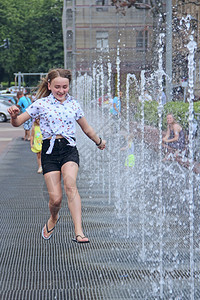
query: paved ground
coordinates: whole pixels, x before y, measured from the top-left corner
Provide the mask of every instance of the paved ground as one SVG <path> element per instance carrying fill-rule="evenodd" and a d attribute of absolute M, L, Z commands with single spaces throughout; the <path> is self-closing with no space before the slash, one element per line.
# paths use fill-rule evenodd
<path fill-rule="evenodd" d="M 23 137 L 24 135 L 24 131 L 23 126 L 22 126 L 15 128 L 11 125 L 9 121 L 8 122 L 2 123 L 0 123 L 0 156 L 6 149 L 6 148 L 10 142 L 14 139 L 19 137 Z"/>
<path fill-rule="evenodd" d="M 48 206 L 48 197 L 42 175 L 36 173 L 37 167 L 35 155 L 31 152 L 29 144 L 22 141 L 20 136 L 9 143 L 0 161 L 1 226 L 0 231 L 0 268 L 1 272 L 0 293 L 0 300 L 21 299 L 87 299 L 95 300 L 104 299 L 181 299 L 200 299 L 200 259 L 199 202 L 198 178 L 194 178 L 194 186 L 190 187 L 190 174 L 175 163 L 169 163 L 158 168 L 156 158 L 147 148 L 144 153 L 147 158 L 142 169 L 140 159 L 143 149 L 136 145 L 136 162 L 135 171 L 124 170 L 124 164 L 120 165 L 116 159 L 123 154 L 111 152 L 111 142 L 116 146 L 117 141 L 108 141 L 108 150 L 100 154 L 92 144 L 81 140 L 79 144 L 81 160 L 81 164 L 78 182 L 79 189 L 82 199 L 83 223 L 85 233 L 90 237 L 91 243 L 84 245 L 74 244 L 71 240 L 73 236 L 73 226 L 67 207 L 67 199 L 64 197 L 60 214 L 61 218 L 53 236 L 49 241 L 42 240 L 41 235 L 42 228 L 49 215 Z M 159 179 L 163 179 L 162 188 Z"/>

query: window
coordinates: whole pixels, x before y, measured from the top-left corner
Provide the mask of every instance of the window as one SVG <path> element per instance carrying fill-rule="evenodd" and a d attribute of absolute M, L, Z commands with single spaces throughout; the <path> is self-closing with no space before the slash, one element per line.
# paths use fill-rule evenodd
<path fill-rule="evenodd" d="M 67 50 L 68 50 L 72 49 L 73 39 L 73 34 L 71 30 L 69 31 L 67 31 L 67 42 L 66 40 L 67 46 Z"/>
<path fill-rule="evenodd" d="M 67 9 L 66 14 L 66 18 L 70 20 L 72 20 L 72 9 Z"/>
<path fill-rule="evenodd" d="M 72 25 L 72 9 L 67 9 L 66 12 L 66 16 L 67 26 L 68 26 Z"/>
<path fill-rule="evenodd" d="M 109 47 L 108 40 L 108 32 L 102 31 L 97 31 L 96 34 L 97 50 L 106 52 L 107 50 L 108 52 L 108 45 Z"/>
<path fill-rule="evenodd" d="M 72 6 L 72 0 L 66 0 L 66 5 L 68 6 Z"/>
<path fill-rule="evenodd" d="M 72 52 L 67 52 L 67 67 L 68 69 L 72 69 L 73 67 L 73 59 Z"/>
<path fill-rule="evenodd" d="M 139 0 L 135 2 L 140 3 L 149 4 L 149 0 Z"/>
<path fill-rule="evenodd" d="M 137 31 L 136 40 L 136 46 L 137 52 L 143 52 L 143 51 L 147 50 L 148 44 L 148 31 L 146 30 L 142 30 L 144 31 Z"/>
<path fill-rule="evenodd" d="M 97 11 L 108 11 L 108 0 L 96 0 L 96 7 L 97 5 L 96 10 Z"/>

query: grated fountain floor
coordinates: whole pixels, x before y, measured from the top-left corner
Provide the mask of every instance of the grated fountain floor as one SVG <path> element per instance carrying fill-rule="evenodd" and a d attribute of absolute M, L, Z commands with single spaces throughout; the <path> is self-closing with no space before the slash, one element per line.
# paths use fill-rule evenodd
<path fill-rule="evenodd" d="M 109 201 L 107 182 L 103 193 L 101 183 L 94 182 L 89 171 L 81 165 L 78 181 L 78 185 L 82 200 L 83 227 L 85 232 L 90 238 L 90 244 L 80 245 L 72 242 L 73 232 L 72 221 L 67 206 L 67 200 L 64 196 L 60 214 L 61 218 L 52 237 L 49 241 L 42 240 L 41 235 L 42 228 L 49 215 L 48 204 L 48 197 L 42 174 L 37 174 L 36 156 L 30 151 L 29 144 L 18 139 L 9 145 L 7 153 L 1 158 L 0 177 L 1 206 L 0 249 L 1 258 L 0 263 L 1 276 L 0 287 L 0 300 L 55 299 L 91 300 L 102 299 L 162 299 L 179 299 L 191 299 L 191 295 L 194 294 L 194 299 L 200 299 L 200 249 L 199 226 L 199 206 L 195 212 L 193 256 L 194 272 L 192 279 L 190 273 L 191 257 L 189 217 L 180 207 L 179 217 L 172 209 L 166 212 L 162 225 L 163 235 L 160 235 L 160 228 L 157 223 L 158 216 L 152 206 L 145 205 L 145 219 L 141 223 L 141 207 L 133 201 L 131 205 L 132 210 L 128 222 L 130 233 L 127 239 L 127 218 L 123 210 L 119 213 L 116 209 L 115 196 Z M 142 245 L 142 234 L 144 243 Z"/>

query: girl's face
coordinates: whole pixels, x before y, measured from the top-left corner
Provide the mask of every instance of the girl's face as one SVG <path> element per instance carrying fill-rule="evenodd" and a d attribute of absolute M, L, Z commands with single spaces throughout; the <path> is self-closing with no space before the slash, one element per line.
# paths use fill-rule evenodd
<path fill-rule="evenodd" d="M 48 89 L 51 90 L 52 93 L 57 100 L 62 102 L 65 101 L 66 97 L 67 92 L 68 94 L 69 88 L 69 79 L 61 77 L 56 77 L 49 83 L 48 84 Z"/>
<path fill-rule="evenodd" d="M 168 115 L 167 118 L 167 124 L 172 124 L 174 121 L 174 119 L 172 115 Z"/>

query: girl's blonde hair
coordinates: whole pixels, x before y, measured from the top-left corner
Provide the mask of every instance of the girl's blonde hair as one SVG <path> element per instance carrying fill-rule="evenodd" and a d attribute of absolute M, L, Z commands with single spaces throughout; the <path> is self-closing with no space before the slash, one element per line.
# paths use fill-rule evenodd
<path fill-rule="evenodd" d="M 66 78 L 69 79 L 69 83 L 70 83 L 72 78 L 71 71 L 67 69 L 56 68 L 58 69 L 54 69 L 50 70 L 46 76 L 47 77 L 42 78 L 42 79 L 38 87 L 37 96 L 36 94 L 37 99 L 44 97 L 47 97 L 51 92 L 48 88 L 48 83 L 51 83 L 52 80 L 58 77 Z"/>
<path fill-rule="evenodd" d="M 40 121 L 40 117 L 36 117 L 33 121 L 33 124 L 36 125 L 38 120 Z"/>

